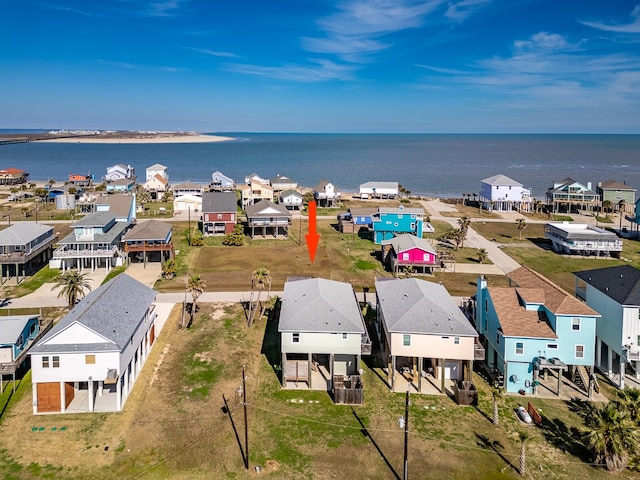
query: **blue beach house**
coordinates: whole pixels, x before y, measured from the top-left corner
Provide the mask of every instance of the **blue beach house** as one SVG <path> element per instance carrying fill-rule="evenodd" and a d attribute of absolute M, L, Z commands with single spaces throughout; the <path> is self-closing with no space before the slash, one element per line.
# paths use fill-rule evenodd
<path fill-rule="evenodd" d="M 538 394 L 538 389 L 545 388 L 560 396 L 563 381 L 573 382 L 576 388 L 590 396 L 595 353 L 596 322 L 600 314 L 559 287 L 527 268 L 522 267 L 509 273 L 510 287 L 488 287 L 485 277 L 478 278 L 476 301 L 476 327 L 486 350 L 486 361 L 496 380 L 503 382 L 505 391 Z M 539 387 L 540 380 L 548 375 L 557 378 L 557 387 L 551 382 L 552 387 Z"/>
<path fill-rule="evenodd" d="M 424 213 L 423 209 L 399 207 L 379 207 L 378 212 L 372 215 L 372 223 L 374 243 L 379 245 L 382 241 L 390 239 L 400 234 L 413 234 L 422 239 Z"/>
<path fill-rule="evenodd" d="M 14 364 L 19 359 L 21 355 L 27 351 L 40 332 L 38 315 L 22 315 L 14 316 L 0 317 L 0 368 L 7 364 Z"/>

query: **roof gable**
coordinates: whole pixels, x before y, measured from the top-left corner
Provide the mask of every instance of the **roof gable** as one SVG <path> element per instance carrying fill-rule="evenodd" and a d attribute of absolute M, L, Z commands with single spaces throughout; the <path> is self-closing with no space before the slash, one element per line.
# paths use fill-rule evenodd
<path fill-rule="evenodd" d="M 494 186 L 509 186 L 522 187 L 522 184 L 502 174 L 498 174 L 491 177 L 488 177 L 480 182 L 483 183 Z"/>

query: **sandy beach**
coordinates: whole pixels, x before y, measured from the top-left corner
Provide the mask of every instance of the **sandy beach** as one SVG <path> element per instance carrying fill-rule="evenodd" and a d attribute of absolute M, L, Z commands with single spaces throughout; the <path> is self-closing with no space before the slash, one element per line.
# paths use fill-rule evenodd
<path fill-rule="evenodd" d="M 230 137 L 210 135 L 170 133 L 172 134 L 112 134 L 107 136 L 102 134 L 94 135 L 72 136 L 67 137 L 42 140 L 37 140 L 38 142 L 55 143 L 73 143 L 96 144 L 165 144 L 188 143 L 205 143 L 230 141 L 235 139 Z"/>

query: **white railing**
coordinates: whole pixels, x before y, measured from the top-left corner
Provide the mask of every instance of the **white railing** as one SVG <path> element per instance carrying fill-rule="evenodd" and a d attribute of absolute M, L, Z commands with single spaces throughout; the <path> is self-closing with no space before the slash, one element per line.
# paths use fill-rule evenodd
<path fill-rule="evenodd" d="M 109 249 L 84 249 L 80 250 L 72 249 L 67 249 L 63 247 L 55 250 L 53 257 L 56 258 L 64 258 L 81 257 L 85 258 L 90 257 L 102 257 L 115 255 L 117 251 L 117 247 L 114 246 Z"/>

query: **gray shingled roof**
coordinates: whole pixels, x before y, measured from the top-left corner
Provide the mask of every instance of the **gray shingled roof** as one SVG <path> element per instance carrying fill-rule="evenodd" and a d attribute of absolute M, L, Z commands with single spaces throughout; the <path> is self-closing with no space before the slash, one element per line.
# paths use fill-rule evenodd
<path fill-rule="evenodd" d="M 640 306 L 640 270 L 628 265 L 618 266 L 575 272 L 574 275 L 585 282 L 612 299 L 621 305 L 630 306 Z"/>
<path fill-rule="evenodd" d="M 92 240 L 83 239 L 79 240 L 76 238 L 75 233 L 71 233 L 59 242 L 61 244 L 88 244 L 105 243 L 110 244 L 128 228 L 129 224 L 128 222 L 115 222 L 113 226 L 106 232 L 101 234 L 95 234 Z M 102 213 L 109 213 L 107 212 L 99 212 Z"/>
<path fill-rule="evenodd" d="M 413 278 L 406 279 L 376 280 L 376 293 L 385 319 L 387 330 L 394 333 L 405 333 L 464 336 L 477 336 L 478 334 L 443 286 L 439 284 Z"/>
<path fill-rule="evenodd" d="M 202 213 L 219 213 L 228 212 L 235 213 L 237 210 L 237 196 L 235 191 L 230 191 L 226 192 L 204 192 L 202 196 Z"/>
<path fill-rule="evenodd" d="M 97 212 L 86 215 L 78 220 L 72 224 L 72 227 L 102 227 L 106 225 L 115 220 L 116 216 L 113 212 L 105 211 L 100 211 L 102 212 Z"/>
<path fill-rule="evenodd" d="M 155 300 L 157 292 L 125 274 L 121 274 L 90 293 L 84 298 L 29 351 L 33 353 L 89 352 L 96 351 L 123 351 L 136 331 L 148 308 Z M 63 330 L 76 323 L 83 325 L 90 330 L 105 338 L 105 343 L 83 344 L 45 344 Z"/>
<path fill-rule="evenodd" d="M 416 208 L 394 207 L 378 207 L 378 213 L 391 214 L 411 214 L 424 215 L 424 210 L 420 208 Z"/>
<path fill-rule="evenodd" d="M 599 185 L 602 190 L 617 190 L 634 191 L 638 190 L 624 183 L 619 182 L 612 180 L 608 180 L 603 182 Z"/>
<path fill-rule="evenodd" d="M 96 205 L 109 205 L 108 213 L 114 214 L 117 218 L 129 218 L 132 208 L 132 204 L 135 198 L 133 195 L 121 193 L 117 193 L 98 197 L 96 201 Z"/>
<path fill-rule="evenodd" d="M 4 246 L 15 245 L 25 245 L 35 239 L 53 229 L 53 227 L 34 222 L 18 222 L 8 227 L 0 232 L 0 245 Z"/>
<path fill-rule="evenodd" d="M 513 186 L 520 187 L 524 186 L 520 183 L 502 174 L 498 174 L 491 177 L 488 177 L 480 182 L 490 185 L 497 186 Z"/>
<path fill-rule="evenodd" d="M 307 279 L 290 280 L 285 283 L 278 329 L 279 332 L 318 332 L 341 333 L 364 333 L 365 331 L 360 309 L 351 284 L 320 278 L 309 278 Z"/>
<path fill-rule="evenodd" d="M 291 217 L 291 213 L 284 205 L 276 204 L 268 200 L 263 199 L 251 205 L 248 205 L 245 209 L 246 213 L 248 217 L 263 217 L 284 216 Z M 275 210 L 275 213 L 268 211 L 266 210 Z"/>
<path fill-rule="evenodd" d="M 123 241 L 139 241 L 143 240 L 152 241 L 164 241 L 172 229 L 171 223 L 154 220 L 150 220 L 138 223 L 123 236 Z"/>
<path fill-rule="evenodd" d="M 398 189 L 399 185 L 398 182 L 388 181 L 369 181 L 359 185 L 359 189 L 368 188 L 375 188 L 394 189 Z"/>

